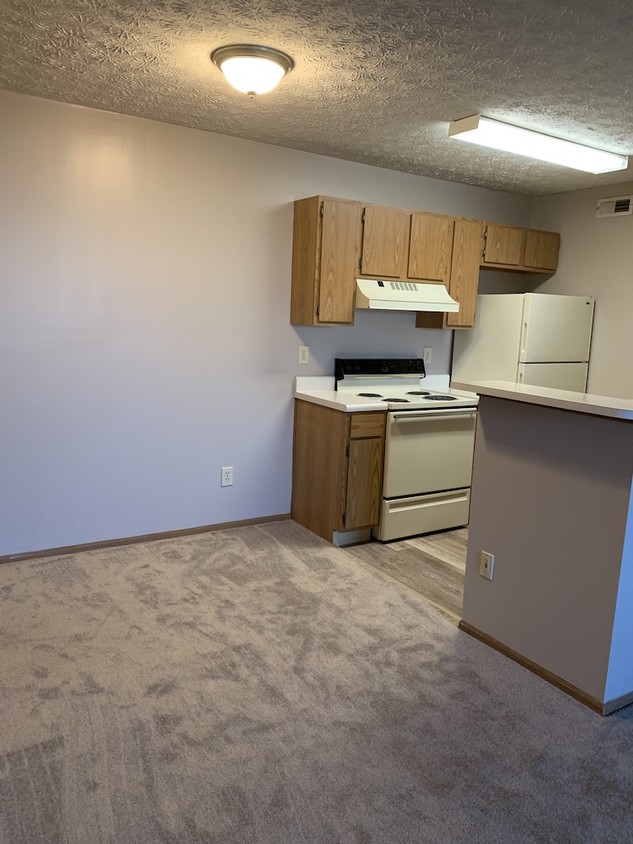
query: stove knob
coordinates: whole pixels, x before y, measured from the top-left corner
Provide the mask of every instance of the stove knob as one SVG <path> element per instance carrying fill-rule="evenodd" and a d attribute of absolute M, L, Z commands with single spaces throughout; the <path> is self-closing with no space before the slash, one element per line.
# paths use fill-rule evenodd
<path fill-rule="evenodd" d="M 388 373 L 389 369 L 388 363 L 385 361 L 384 360 L 381 364 L 381 372 L 384 373 Z"/>

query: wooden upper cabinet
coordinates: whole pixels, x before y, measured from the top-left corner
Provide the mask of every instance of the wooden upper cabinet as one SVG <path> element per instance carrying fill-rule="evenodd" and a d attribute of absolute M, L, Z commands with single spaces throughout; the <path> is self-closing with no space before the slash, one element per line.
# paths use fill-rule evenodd
<path fill-rule="evenodd" d="M 461 304 L 458 313 L 446 313 L 446 326 L 453 328 L 460 327 L 465 328 L 474 326 L 476 301 L 479 279 L 479 259 L 481 254 L 483 227 L 481 221 L 466 219 L 456 219 L 453 246 L 453 258 L 448 290 L 451 296 Z"/>
<path fill-rule="evenodd" d="M 357 276 L 372 278 L 446 284 L 451 296 L 461 304 L 457 314 L 421 313 L 415 318 L 417 326 L 438 328 L 469 327 L 473 325 L 480 267 L 535 273 L 554 273 L 557 267 L 560 236 L 556 233 L 394 208 L 320 196 L 316 196 L 294 202 L 291 305 L 291 323 L 299 325 L 353 325 Z"/>
<path fill-rule="evenodd" d="M 354 316 L 354 300 L 360 249 L 361 217 L 361 205 L 357 202 L 316 196 L 294 202 L 291 305 L 291 323 L 309 325 L 332 324 L 352 324 Z"/>
<path fill-rule="evenodd" d="M 478 287 L 482 246 L 483 224 L 478 220 L 456 218 L 453 222 L 452 255 L 447 286 L 449 293 L 460 305 L 458 313 L 417 313 L 416 326 L 423 328 L 468 328 L 474 326 L 476 301 Z"/>
<path fill-rule="evenodd" d="M 539 270 L 551 271 L 555 271 L 557 267 L 560 241 L 560 234 L 552 232 L 527 229 L 525 233 L 525 238 L 523 264 L 528 268 Z"/>
<path fill-rule="evenodd" d="M 363 209 L 363 231 L 360 273 L 365 276 L 380 278 L 405 279 L 407 275 L 407 268 L 409 244 L 410 212 L 388 207 L 369 205 Z"/>
<path fill-rule="evenodd" d="M 487 223 L 485 230 L 484 249 L 480 266 L 531 272 L 553 273 L 557 267 L 560 237 L 559 233 Z"/>
<path fill-rule="evenodd" d="M 438 215 L 422 213 L 412 213 L 411 218 L 407 277 L 413 280 L 446 283 L 450 274 L 453 240 L 454 218 Z"/>
<path fill-rule="evenodd" d="M 524 230 L 519 228 L 489 224 L 486 230 L 484 250 L 482 263 L 487 264 L 517 267 L 521 264 L 524 235 Z"/>
<path fill-rule="evenodd" d="M 354 300 L 358 260 L 359 220 L 360 207 L 355 204 L 326 199 L 322 202 L 322 228 L 319 276 L 318 322 L 352 324 L 354 315 Z"/>

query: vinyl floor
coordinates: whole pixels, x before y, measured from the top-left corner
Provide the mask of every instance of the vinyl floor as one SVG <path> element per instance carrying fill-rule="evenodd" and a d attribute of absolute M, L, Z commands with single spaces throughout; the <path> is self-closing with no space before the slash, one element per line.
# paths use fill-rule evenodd
<path fill-rule="evenodd" d="M 468 528 L 454 530 L 386 543 L 376 541 L 348 548 L 349 553 L 361 562 L 379 570 L 410 588 L 420 595 L 430 604 L 456 623 L 461 619 L 468 533 Z"/>

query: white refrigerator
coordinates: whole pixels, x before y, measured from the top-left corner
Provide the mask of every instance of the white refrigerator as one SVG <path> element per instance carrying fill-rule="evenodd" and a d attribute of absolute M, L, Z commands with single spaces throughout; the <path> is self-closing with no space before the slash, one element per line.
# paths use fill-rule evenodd
<path fill-rule="evenodd" d="M 453 351 L 452 381 L 501 380 L 581 392 L 586 390 L 594 308 L 594 297 L 528 293 L 518 294 L 491 294 L 478 296 L 474 329 L 455 331 Z"/>

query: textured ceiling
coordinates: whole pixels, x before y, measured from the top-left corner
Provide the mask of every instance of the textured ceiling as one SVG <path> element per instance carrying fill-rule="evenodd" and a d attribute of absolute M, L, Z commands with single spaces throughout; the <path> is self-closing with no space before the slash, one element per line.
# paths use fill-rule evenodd
<path fill-rule="evenodd" d="M 477 112 L 618 152 L 633 153 L 633 5 L 630 0 L 575 0 L 569 4 L 548 0 L 330 0 L 203 0 L 0 0 L 0 88 L 275 144 L 397 170 L 527 194 L 545 194 L 633 179 L 633 165 L 619 173 L 596 176 L 473 147 L 447 138 L 447 122 Z M 252 100 L 232 90 L 208 58 L 212 48 L 235 42 L 260 43 L 280 48 L 295 58 L 296 66 L 273 93 Z"/>

